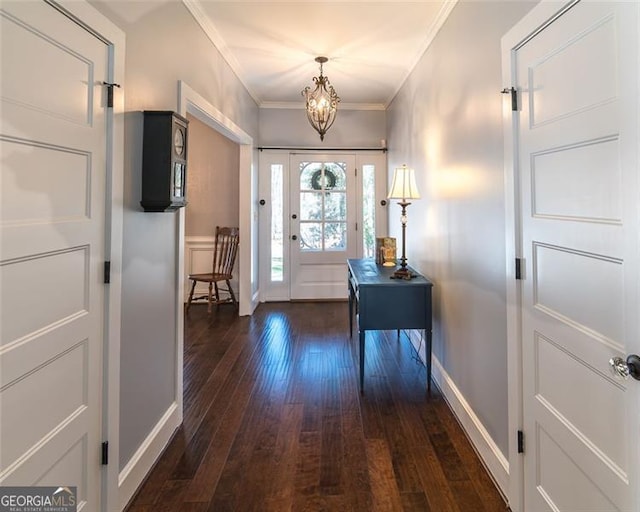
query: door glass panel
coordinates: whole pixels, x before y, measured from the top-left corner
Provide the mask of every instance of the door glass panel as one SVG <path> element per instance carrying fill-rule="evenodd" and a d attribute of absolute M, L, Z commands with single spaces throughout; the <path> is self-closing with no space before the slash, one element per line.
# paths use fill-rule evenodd
<path fill-rule="evenodd" d="M 304 221 L 313 220 L 321 220 L 323 207 L 322 204 L 322 192 L 300 192 L 300 219 Z"/>
<path fill-rule="evenodd" d="M 299 167 L 300 177 L 300 251 L 320 251 L 345 250 L 347 245 L 346 227 L 347 209 L 346 184 L 346 162 L 301 162 Z"/>
<path fill-rule="evenodd" d="M 284 213 L 283 209 L 284 187 L 283 179 L 284 175 L 283 165 L 279 164 L 272 164 L 271 167 L 271 266 L 271 281 L 279 282 L 283 281 L 283 231 Z"/>
<path fill-rule="evenodd" d="M 327 163 L 325 166 L 325 182 L 327 186 L 325 188 L 328 190 L 346 190 L 346 175 L 345 168 L 343 163 Z"/>
<path fill-rule="evenodd" d="M 346 193 L 342 192 L 326 192 L 324 195 L 324 202 L 325 220 L 344 220 L 346 217 Z"/>
<path fill-rule="evenodd" d="M 363 235 L 363 257 L 368 258 L 374 257 L 375 245 L 375 177 L 375 166 L 370 164 L 362 165 L 362 197 L 363 225 L 362 229 Z"/>
<path fill-rule="evenodd" d="M 324 234 L 325 250 L 345 250 L 346 246 L 346 223 L 342 222 L 328 222 L 324 224 L 325 230 Z"/>
<path fill-rule="evenodd" d="M 314 176 L 316 172 L 321 172 L 322 167 L 322 163 L 316 162 L 300 162 L 300 189 L 301 191 L 314 189 L 312 184 Z"/>
<path fill-rule="evenodd" d="M 317 251 L 322 250 L 322 223 L 302 222 L 300 224 L 300 246 L 302 251 Z"/>

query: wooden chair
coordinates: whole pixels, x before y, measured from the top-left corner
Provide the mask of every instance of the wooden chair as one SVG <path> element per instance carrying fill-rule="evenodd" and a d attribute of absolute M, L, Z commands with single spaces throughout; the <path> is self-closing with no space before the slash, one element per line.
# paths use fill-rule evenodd
<path fill-rule="evenodd" d="M 239 243 L 239 229 L 232 227 L 222 227 L 216 226 L 215 240 L 212 273 L 191 274 L 187 277 L 193 282 L 191 288 L 186 308 L 187 312 L 191 305 L 192 301 L 206 299 L 208 300 L 208 313 L 211 313 L 212 305 L 217 304 L 232 303 L 237 310 L 238 304 L 230 283 Z M 204 295 L 193 297 L 195 288 L 198 282 L 205 282 L 209 283 L 209 290 L 208 295 Z M 228 293 L 230 297 L 223 299 L 219 298 L 221 289 L 219 283 L 226 282 L 227 289 L 221 288 Z"/>

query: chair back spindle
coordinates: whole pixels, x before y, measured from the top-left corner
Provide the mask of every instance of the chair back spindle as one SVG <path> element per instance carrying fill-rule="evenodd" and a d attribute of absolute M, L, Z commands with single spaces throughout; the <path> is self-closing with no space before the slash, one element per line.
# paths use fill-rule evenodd
<path fill-rule="evenodd" d="M 231 276 L 237 253 L 239 241 L 239 232 L 238 228 L 220 227 L 216 227 L 216 233 L 212 273 Z"/>

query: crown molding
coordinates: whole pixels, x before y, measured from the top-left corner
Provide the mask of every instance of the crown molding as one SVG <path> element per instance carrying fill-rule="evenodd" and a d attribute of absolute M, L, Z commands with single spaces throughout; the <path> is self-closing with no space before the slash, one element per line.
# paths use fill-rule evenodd
<path fill-rule="evenodd" d="M 305 105 L 292 102 L 277 102 L 261 101 L 256 94 L 243 79 L 245 75 L 243 68 L 232 53 L 214 25 L 205 13 L 200 0 L 182 0 L 182 2 L 194 18 L 196 22 L 202 29 L 254 101 L 260 108 L 269 109 L 303 109 Z M 398 86 L 386 102 L 381 104 L 373 103 L 340 103 L 340 110 L 386 110 L 405 83 L 433 41 L 453 9 L 460 0 L 445 0 L 436 17 L 428 30 L 420 50 L 400 81 Z"/>
<path fill-rule="evenodd" d="M 245 75 L 241 66 L 228 47 L 226 43 L 206 14 L 199 0 L 182 0 L 182 2 L 192 15 L 197 23 L 202 29 L 213 44 L 252 98 L 260 106 L 260 101 L 258 97 L 243 79 Z"/>
<path fill-rule="evenodd" d="M 451 12 L 458 2 L 458 0 L 445 0 L 432 24 L 427 31 L 421 49 L 417 54 L 416 57 L 409 67 L 396 89 L 385 104 L 385 108 L 390 105 L 399 91 L 403 86 L 429 47 L 444 24 Z"/>
<path fill-rule="evenodd" d="M 386 110 L 386 106 L 384 104 L 374 103 L 339 103 L 338 107 L 338 111 L 350 110 L 361 111 L 382 111 Z M 271 102 L 267 101 L 259 103 L 259 108 L 264 109 L 289 109 L 304 110 L 305 108 L 304 101 L 296 102 Z"/>

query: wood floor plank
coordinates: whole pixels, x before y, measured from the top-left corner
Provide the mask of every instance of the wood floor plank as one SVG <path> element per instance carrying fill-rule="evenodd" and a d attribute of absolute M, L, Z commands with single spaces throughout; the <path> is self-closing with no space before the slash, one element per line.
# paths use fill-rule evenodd
<path fill-rule="evenodd" d="M 412 457 L 414 458 L 416 469 L 422 482 L 424 491 L 431 510 L 439 512 L 468 512 L 458 508 L 448 482 L 442 471 L 438 459 L 429 443 L 428 444 L 413 447 Z"/>
<path fill-rule="evenodd" d="M 136 507 L 154 504 L 158 498 L 160 492 L 166 481 L 170 480 L 170 477 L 177 462 L 183 454 L 186 443 L 186 439 L 184 434 L 184 430 L 181 426 L 174 435 L 168 445 L 131 501 L 130 507 Z"/>
<path fill-rule="evenodd" d="M 225 511 L 229 507 L 234 510 L 245 510 L 244 501 L 251 492 L 247 487 L 247 481 L 251 480 L 253 474 L 247 474 L 246 470 L 251 467 L 250 462 L 254 450 L 261 434 L 262 417 L 266 412 L 268 401 L 265 397 L 268 393 L 269 382 L 260 379 L 257 374 L 260 369 L 259 362 L 257 367 L 252 370 L 250 379 L 253 384 L 250 399 L 245 409 L 245 414 L 233 441 L 231 448 L 211 500 L 211 510 L 217 510 L 216 506 Z"/>
<path fill-rule="evenodd" d="M 440 401 L 435 406 L 440 420 L 447 432 L 460 457 L 465 463 L 465 467 L 471 481 L 487 511 L 505 511 L 505 505 L 504 500 L 484 466 L 477 456 L 475 451 L 459 424 L 444 401 Z"/>
<path fill-rule="evenodd" d="M 241 477 L 244 491 L 236 502 L 236 510 L 243 511 L 262 510 L 262 504 L 268 499 L 269 485 L 274 473 L 274 454 L 276 447 L 279 425 L 284 409 L 283 398 L 284 394 L 279 390 L 279 383 L 275 381 L 269 390 L 264 390 L 270 395 L 261 397 L 262 403 L 255 421 L 250 429 L 253 434 L 244 438 L 238 438 L 235 443 L 244 443 L 254 445 L 242 469 L 244 473 Z M 252 468 L 247 473 L 246 468 Z M 260 507 L 256 508 L 259 503 Z"/>
<path fill-rule="evenodd" d="M 303 394 L 304 411 L 303 424 L 302 428 L 303 432 L 319 432 L 321 424 L 321 385 L 322 373 L 321 371 L 325 355 L 316 349 L 307 353 L 303 358 L 305 388 Z"/>
<path fill-rule="evenodd" d="M 201 400 L 203 395 L 214 399 L 229 377 L 229 373 L 236 363 L 242 352 L 246 347 L 237 337 L 227 336 L 229 341 L 223 345 L 213 338 L 211 342 L 217 344 L 222 345 L 225 349 L 223 354 L 212 369 L 210 369 L 205 382 L 199 387 L 192 403 L 183 405 L 185 409 L 184 420 L 185 427 L 192 435 L 196 431 L 200 423 L 211 405 L 211 400 Z M 185 380 L 191 378 L 190 374 L 185 372 Z"/>
<path fill-rule="evenodd" d="M 229 406 L 228 396 L 234 394 L 238 384 L 247 373 L 247 369 L 252 367 L 250 361 L 256 357 L 255 347 L 247 344 L 243 349 L 239 357 L 234 362 L 218 393 L 216 393 L 197 429 L 188 443 L 172 475 L 172 479 L 189 479 L 193 478 L 202 461 L 205 452 L 220 424 L 225 411 Z"/>
<path fill-rule="evenodd" d="M 402 505 L 404 512 L 431 512 L 428 501 L 423 491 L 420 492 L 402 493 L 401 494 Z"/>
<path fill-rule="evenodd" d="M 404 333 L 398 341 L 395 331 L 367 333 L 364 393 L 359 390 L 357 335 L 349 339 L 347 304 L 325 303 L 262 303 L 251 317 L 239 317 L 228 307 L 206 315 L 206 306 L 194 306 L 185 318 L 184 421 L 126 510 L 130 512 L 164 511 L 210 512 L 368 512 L 372 511 L 445 512 L 504 512 L 506 505 L 437 388 L 426 396 L 425 370 L 415 358 L 415 351 Z"/>
<path fill-rule="evenodd" d="M 354 367 L 345 366 L 340 371 L 342 384 L 340 388 L 341 418 L 341 423 L 344 440 L 344 451 L 343 455 L 345 478 L 344 487 L 348 500 L 349 505 L 346 510 L 360 511 L 371 510 L 372 506 L 371 487 L 368 469 L 365 435 L 360 407 L 360 395 L 355 374 Z"/>
<path fill-rule="evenodd" d="M 301 431 L 303 408 L 301 404 L 286 404 L 283 408 L 281 421 L 273 454 L 273 467 L 269 474 L 270 478 L 264 512 L 280 512 L 292 509 L 294 492 L 294 479 L 296 468 L 295 462 L 299 452 L 299 436 Z"/>
<path fill-rule="evenodd" d="M 220 427 L 212 438 L 202 458 L 202 462 L 196 471 L 185 495 L 185 502 L 209 502 L 215 491 L 221 474 L 224 469 L 230 451 L 245 414 L 247 405 L 251 396 L 250 392 L 254 384 L 253 380 L 245 379 L 237 387 L 231 398 L 229 407 L 220 416 Z"/>
<path fill-rule="evenodd" d="M 384 402 L 388 404 L 380 411 L 382 417 L 385 436 L 388 446 L 391 452 L 394 475 L 400 492 L 415 492 L 421 490 L 421 483 L 415 468 L 415 462 L 410 455 L 412 450 L 410 432 L 406 429 L 397 406 L 397 402 L 394 398 L 392 390 L 394 380 L 386 373 L 386 378 L 377 380 L 377 390 L 385 397 Z"/>
<path fill-rule="evenodd" d="M 306 432 L 302 431 L 299 437 L 299 448 L 296 460 L 296 470 L 294 478 L 294 486 L 295 492 L 292 510 L 301 510 L 307 502 L 307 498 L 311 496 L 318 496 L 320 472 L 320 445 L 321 441 L 319 432 Z"/>
<path fill-rule="evenodd" d="M 320 468 L 319 489 L 320 495 L 338 495 L 344 492 L 342 485 L 344 465 L 343 457 L 344 451 L 344 441 L 341 422 L 341 410 L 339 396 L 339 381 L 335 378 L 325 378 L 322 382 L 322 407 Z"/>
<path fill-rule="evenodd" d="M 182 507 L 184 493 L 188 484 L 188 481 L 182 480 L 168 480 L 161 488 L 156 501 L 154 504 L 154 512 L 172 512 L 181 509 Z"/>
<path fill-rule="evenodd" d="M 398 512 L 403 510 L 402 502 L 396 480 L 394 477 L 391 458 L 391 454 L 385 441 L 378 439 L 371 439 L 366 441 L 366 449 L 372 493 L 372 511 L 379 512 Z"/>

